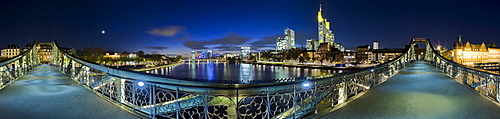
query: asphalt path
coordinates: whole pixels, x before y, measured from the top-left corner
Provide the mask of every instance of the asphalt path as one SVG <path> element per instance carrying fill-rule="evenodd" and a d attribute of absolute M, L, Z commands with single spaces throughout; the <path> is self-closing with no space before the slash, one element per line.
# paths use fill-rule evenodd
<path fill-rule="evenodd" d="M 487 119 L 500 118 L 500 106 L 496 104 L 475 92 L 465 87 L 439 71 L 429 64 L 420 62 L 413 64 L 377 87 L 372 89 L 343 107 L 331 113 L 319 118 L 324 119 L 339 119 L 347 118 L 351 119 L 364 118 L 374 118 L 395 119 L 414 118 L 437 119 Z"/>
<path fill-rule="evenodd" d="M 0 91 L 0 118 L 9 119 L 52 119 L 56 118 L 75 119 L 81 118 L 90 119 L 136 119 L 139 118 L 127 112 L 105 100 L 88 90 L 58 71 L 50 65 L 40 65 L 34 69 L 34 70 L 23 76 L 13 83 Z"/>

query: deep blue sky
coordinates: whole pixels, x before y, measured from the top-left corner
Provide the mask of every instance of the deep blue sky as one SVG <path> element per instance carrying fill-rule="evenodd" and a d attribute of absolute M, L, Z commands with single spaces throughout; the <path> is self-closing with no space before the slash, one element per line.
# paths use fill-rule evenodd
<path fill-rule="evenodd" d="M 290 28 L 296 30 L 296 46 L 300 47 L 305 43 L 305 39 L 317 38 L 317 13 L 319 4 L 323 4 L 323 16 L 331 22 L 331 27 L 336 37 L 335 41 L 341 43 L 348 49 L 352 49 L 357 46 L 370 44 L 376 39 L 380 44 L 380 48 L 403 48 L 412 37 L 428 37 L 434 42 L 450 47 L 458 35 L 462 34 L 463 40 L 473 43 L 489 42 L 500 44 L 500 3 L 496 0 L 353 0 L 249 0 L 242 1 L 236 0 L 192 0 L 188 1 L 176 0 L 155 0 L 140 1 L 114 0 L 110 1 L 94 0 L 83 1 L 65 0 L 7 0 L 0 3 L 0 48 L 12 43 L 22 47 L 27 43 L 32 43 L 35 39 L 42 42 L 48 42 L 55 40 L 62 46 L 78 49 L 85 47 L 101 47 L 107 50 L 136 52 L 142 50 L 148 53 L 155 51 L 165 54 L 187 54 L 191 51 L 205 51 L 211 48 L 215 53 L 230 52 L 239 52 L 239 46 L 251 46 L 255 47 L 272 46 L 264 49 L 273 49 L 278 36 L 282 35 L 285 28 Z M 102 34 L 103 29 L 106 33 Z"/>

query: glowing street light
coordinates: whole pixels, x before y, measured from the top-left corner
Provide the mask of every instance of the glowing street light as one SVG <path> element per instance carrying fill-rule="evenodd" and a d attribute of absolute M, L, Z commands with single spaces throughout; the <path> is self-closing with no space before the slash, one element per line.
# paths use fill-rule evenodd
<path fill-rule="evenodd" d="M 138 86 L 143 87 L 145 85 L 144 82 L 141 81 L 137 83 Z"/>

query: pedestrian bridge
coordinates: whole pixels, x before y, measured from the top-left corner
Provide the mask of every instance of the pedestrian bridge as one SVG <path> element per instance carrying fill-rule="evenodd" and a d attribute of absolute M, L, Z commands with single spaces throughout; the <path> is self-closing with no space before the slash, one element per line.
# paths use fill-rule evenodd
<path fill-rule="evenodd" d="M 492 72 L 472 68 L 457 64 L 442 57 L 435 51 L 427 38 L 413 38 L 410 42 L 404 54 L 394 60 L 380 65 L 338 75 L 298 78 L 291 80 L 275 80 L 242 84 L 231 84 L 198 80 L 181 80 L 174 77 L 161 76 L 112 68 L 80 59 L 60 49 L 56 42 L 52 42 L 51 59 L 50 64 L 40 64 L 40 55 L 45 55 L 38 49 L 36 41 L 32 48 L 18 56 L 7 60 L 0 63 L 1 88 L 0 93 L 0 111 L 10 118 L 51 118 L 55 117 L 72 118 L 222 118 L 400 118 L 486 118 L 499 116 L 499 75 Z M 427 46 L 422 49 L 416 49 L 417 43 Z"/>

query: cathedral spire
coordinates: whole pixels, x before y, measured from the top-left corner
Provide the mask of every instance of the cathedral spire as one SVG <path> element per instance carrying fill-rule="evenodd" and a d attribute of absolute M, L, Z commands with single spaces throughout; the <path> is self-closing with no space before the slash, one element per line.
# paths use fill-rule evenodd
<path fill-rule="evenodd" d="M 463 46 L 464 46 L 462 41 L 461 34 L 460 34 L 455 42 L 454 46 L 452 47 L 455 49 L 459 48 L 463 48 Z"/>
<path fill-rule="evenodd" d="M 458 42 L 462 43 L 461 33 L 458 38 Z"/>

